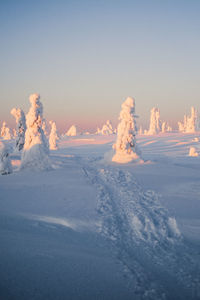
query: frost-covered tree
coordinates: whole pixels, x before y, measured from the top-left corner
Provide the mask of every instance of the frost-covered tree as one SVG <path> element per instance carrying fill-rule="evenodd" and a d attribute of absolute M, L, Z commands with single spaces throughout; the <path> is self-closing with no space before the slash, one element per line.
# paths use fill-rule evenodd
<path fill-rule="evenodd" d="M 102 135 L 109 135 L 114 133 L 112 125 L 110 121 L 111 120 L 107 120 L 106 124 L 103 125 L 101 132 Z"/>
<path fill-rule="evenodd" d="M 66 134 L 68 136 L 76 136 L 77 134 L 77 129 L 75 125 L 72 125 L 69 129 Z"/>
<path fill-rule="evenodd" d="M 49 123 L 51 126 L 51 130 L 49 138 L 49 146 L 50 150 L 56 150 L 58 149 L 57 140 L 59 140 L 59 138 L 57 132 L 56 123 L 52 121 L 49 122 Z"/>
<path fill-rule="evenodd" d="M 96 133 L 97 134 L 101 134 L 101 130 L 98 126 Z"/>
<path fill-rule="evenodd" d="M 162 133 L 169 132 L 173 131 L 172 130 L 172 127 L 170 126 L 169 125 L 165 120 L 162 124 Z"/>
<path fill-rule="evenodd" d="M 25 142 L 23 151 L 22 155 L 21 168 L 29 168 L 39 170 L 44 170 L 50 168 L 49 153 L 48 144 L 46 138 L 42 129 L 43 115 L 43 107 L 41 101 L 40 103 L 40 98 L 39 94 L 32 94 L 29 98 L 31 106 L 27 115 L 26 116 L 26 121 L 27 129 L 25 135 Z"/>
<path fill-rule="evenodd" d="M 162 133 L 165 133 L 167 130 L 167 123 L 164 121 L 162 124 Z"/>
<path fill-rule="evenodd" d="M 196 147 L 190 147 L 189 154 L 189 156 L 194 157 L 198 157 L 199 155 L 195 148 Z"/>
<path fill-rule="evenodd" d="M 15 128 L 13 130 L 13 137 L 16 138 L 17 136 L 17 132 Z"/>
<path fill-rule="evenodd" d="M 15 117 L 17 126 L 16 133 L 16 148 L 19 152 L 20 151 L 23 149 L 25 141 L 26 123 L 26 122 L 25 116 L 23 110 L 19 108 L 14 108 L 11 110 L 11 114 Z"/>
<path fill-rule="evenodd" d="M 140 126 L 139 131 L 139 135 L 142 135 L 143 134 L 143 130 L 142 126 Z"/>
<path fill-rule="evenodd" d="M 112 146 L 115 151 L 115 153 L 113 157 L 112 156 L 112 161 L 120 163 L 127 163 L 133 161 L 140 161 L 139 152 L 136 142 L 136 138 L 137 128 L 136 124 L 135 105 L 135 101 L 133 98 L 129 97 L 122 104 L 121 109 L 122 107 L 119 118 L 120 122 L 117 129 L 117 138 L 116 143 Z"/>
<path fill-rule="evenodd" d="M 46 137 L 48 134 L 48 133 L 46 129 L 47 125 L 46 124 L 46 119 L 43 118 L 42 127 L 43 131 Z"/>
<path fill-rule="evenodd" d="M 1 128 L 1 137 L 4 137 L 5 133 L 6 126 L 6 122 L 4 121 Z"/>
<path fill-rule="evenodd" d="M 11 135 L 9 127 L 6 127 L 5 130 L 4 140 L 10 140 L 12 138 Z"/>
<path fill-rule="evenodd" d="M 184 115 L 184 119 L 183 122 L 178 122 L 178 127 L 180 132 L 191 133 L 193 133 L 199 130 L 200 130 L 200 121 L 199 119 L 197 110 L 193 107 L 191 107 L 191 114 L 190 116 Z"/>
<path fill-rule="evenodd" d="M 2 125 L 1 132 L 1 137 L 6 140 L 7 140 L 11 139 L 11 135 L 10 130 L 5 121 L 4 121 Z"/>
<path fill-rule="evenodd" d="M 150 124 L 148 134 L 151 135 L 158 134 L 161 130 L 160 112 L 160 110 L 158 108 L 154 107 L 151 109 Z"/>
<path fill-rule="evenodd" d="M 0 143 L 0 174 L 5 175 L 12 173 L 12 167 L 10 159 L 8 150 L 4 143 L 1 140 Z"/>

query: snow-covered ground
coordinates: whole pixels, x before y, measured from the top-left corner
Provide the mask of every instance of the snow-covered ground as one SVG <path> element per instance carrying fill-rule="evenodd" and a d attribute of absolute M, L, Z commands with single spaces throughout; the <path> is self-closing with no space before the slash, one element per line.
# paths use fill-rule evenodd
<path fill-rule="evenodd" d="M 194 147 L 200 152 L 199 134 L 168 133 L 152 136 L 138 136 L 137 140 L 142 153 L 143 163 L 136 164 L 132 163 L 120 165 L 110 161 L 112 145 L 116 138 L 116 135 L 104 136 L 91 135 L 72 137 L 64 137 L 59 143 L 59 149 L 50 153 L 53 170 L 40 172 L 24 170 L 19 171 L 20 157 L 16 154 L 11 155 L 14 173 L 0 177 L 0 299 L 64 299 L 117 299 L 200 299 L 200 157 L 188 157 L 190 147 Z"/>

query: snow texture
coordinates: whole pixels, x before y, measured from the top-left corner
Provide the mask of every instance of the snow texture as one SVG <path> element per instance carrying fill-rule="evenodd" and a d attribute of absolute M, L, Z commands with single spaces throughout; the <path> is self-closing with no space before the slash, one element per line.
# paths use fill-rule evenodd
<path fill-rule="evenodd" d="M 122 163 L 127 163 L 133 161 L 137 162 L 141 162 L 141 160 L 139 156 L 140 153 L 137 146 L 136 141 L 136 135 L 137 131 L 135 110 L 135 100 L 129 96 L 121 106 L 122 110 L 121 110 L 119 118 L 120 122 L 117 129 L 117 138 L 116 142 L 113 146 L 115 153 L 112 159 L 113 162 Z"/>
<path fill-rule="evenodd" d="M 25 169 L 46 170 L 50 169 L 49 150 L 47 141 L 42 128 L 43 118 L 43 107 L 41 101 L 40 103 L 40 98 L 39 94 L 32 94 L 29 99 L 31 104 L 30 110 L 26 116 L 26 121 L 27 129 L 25 135 L 25 142 L 23 152 L 22 154 L 21 169 Z"/>
<path fill-rule="evenodd" d="M 91 164 L 84 167 L 84 171 L 86 175 L 98 190 L 98 211 L 102 218 L 99 230 L 103 236 L 112 242 L 113 250 L 124 267 L 124 271 L 129 278 L 134 289 L 134 294 L 140 299 L 186 299 L 190 297 L 194 299 L 191 294 L 191 290 L 195 290 L 198 294 L 199 286 L 199 282 L 198 275 L 193 274 L 196 267 L 195 262 L 188 254 L 188 249 L 184 244 L 181 234 L 174 217 L 170 216 L 168 211 L 161 205 L 158 195 L 153 191 L 148 191 L 144 192 L 140 186 L 129 172 L 114 168 L 104 166 L 97 170 L 95 165 L 92 169 Z M 178 286 L 182 289 L 179 291 Z"/>
<path fill-rule="evenodd" d="M 6 175 L 12 173 L 12 168 L 11 161 L 10 159 L 8 150 L 4 143 L 1 140 L 0 143 L 0 174 L 2 175 Z"/>
<path fill-rule="evenodd" d="M 11 114 L 15 117 L 17 126 L 16 133 L 16 148 L 19 152 L 20 151 L 23 149 L 25 141 L 26 123 L 26 122 L 25 116 L 23 110 L 19 108 L 14 108 L 11 110 Z"/>

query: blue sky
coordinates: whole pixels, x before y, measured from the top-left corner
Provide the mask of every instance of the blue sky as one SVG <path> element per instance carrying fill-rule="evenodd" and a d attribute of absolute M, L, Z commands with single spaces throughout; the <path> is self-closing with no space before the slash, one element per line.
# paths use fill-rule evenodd
<path fill-rule="evenodd" d="M 136 110 L 140 117 L 139 122 L 147 126 L 151 107 L 156 106 L 160 108 L 162 120 L 168 120 L 173 126 L 178 119 L 183 119 L 183 114 L 189 111 L 191 105 L 200 108 L 200 1 L 125 1 L 86 1 L 27 1 L 0 0 L 0 32 L 1 36 L 0 59 L 0 99 L 1 103 L 0 122 L 5 120 L 12 125 L 13 117 L 9 114 L 13 106 L 21 107 L 27 112 L 29 105 L 28 96 L 34 92 L 40 93 L 44 108 L 46 118 L 56 120 L 61 130 L 65 130 L 72 122 L 84 128 L 94 128 L 101 125 L 109 118 L 116 124 L 122 101 L 128 96 L 133 96 L 136 100 Z"/>

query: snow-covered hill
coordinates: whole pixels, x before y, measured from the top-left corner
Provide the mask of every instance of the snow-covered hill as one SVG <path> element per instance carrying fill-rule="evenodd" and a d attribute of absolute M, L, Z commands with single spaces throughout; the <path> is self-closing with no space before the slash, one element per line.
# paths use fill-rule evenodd
<path fill-rule="evenodd" d="M 145 163 L 120 165 L 108 160 L 115 136 L 99 136 L 93 135 L 62 139 L 59 143 L 59 149 L 50 153 L 53 169 L 45 172 L 18 170 L 20 159 L 16 154 L 11 155 L 14 171 L 11 175 L 0 176 L 0 236 L 1 240 L 0 253 L 0 299 L 153 299 L 200 299 L 200 186 L 200 157 L 188 157 L 191 145 L 200 153 L 200 144 L 197 134 L 181 134 L 171 133 L 152 136 L 138 136 L 137 140 Z"/>

